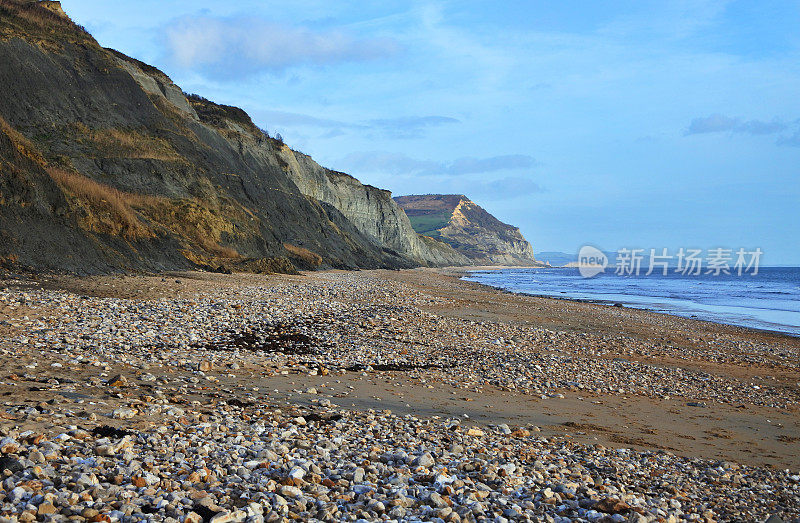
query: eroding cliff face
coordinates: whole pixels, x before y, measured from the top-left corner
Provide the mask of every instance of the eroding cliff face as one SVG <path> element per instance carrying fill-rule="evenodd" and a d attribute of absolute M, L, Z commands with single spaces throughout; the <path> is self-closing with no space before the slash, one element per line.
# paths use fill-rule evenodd
<path fill-rule="evenodd" d="M 467 258 L 443 242 L 424 241 L 414 230 L 408 217 L 392 198 L 390 192 L 363 184 L 350 175 L 324 168 L 308 156 L 284 146 L 280 151 L 280 157 L 285 163 L 286 171 L 302 193 L 317 200 L 331 205 L 340 211 L 361 231 L 371 238 L 375 243 L 428 265 L 464 265 L 470 263 Z"/>
<path fill-rule="evenodd" d="M 398 197 L 394 199 L 405 211 L 417 232 L 445 242 L 469 259 L 471 263 L 483 265 L 541 265 L 534 257 L 533 249 L 517 228 L 501 222 L 464 195 L 412 195 Z"/>
<path fill-rule="evenodd" d="M 184 269 L 196 267 L 267 271 L 323 267 L 358 268 L 464 265 L 488 259 L 498 263 L 525 260 L 530 248 L 519 233 L 496 227 L 474 226 L 480 219 L 469 205 L 454 203 L 448 214 L 449 226 L 422 237 L 388 191 L 365 185 L 347 174 L 326 169 L 307 156 L 264 134 L 243 110 L 184 93 L 166 74 L 154 67 L 116 51 L 102 48 L 83 28 L 73 23 L 57 2 L 31 2 L 27 0 L 0 0 L 0 172 L 0 265 L 81 272 Z"/>
<path fill-rule="evenodd" d="M 426 249 L 414 245 L 416 237 L 411 228 L 397 229 L 404 217 L 383 191 L 367 189 L 356 182 L 332 184 L 338 197 L 319 199 L 297 186 L 313 184 L 287 172 L 281 144 L 263 134 L 244 111 L 185 94 L 162 71 L 122 54 L 103 48 L 87 33 L 49 5 L 11 0 L 0 0 L 0 93 L 0 116 L 2 123 L 0 150 L 0 263 L 38 269 L 98 272 L 117 270 L 155 270 L 221 266 L 249 270 L 288 270 L 292 268 L 337 267 L 341 268 L 410 267 L 430 262 Z M 323 170 L 307 158 L 302 172 Z"/>

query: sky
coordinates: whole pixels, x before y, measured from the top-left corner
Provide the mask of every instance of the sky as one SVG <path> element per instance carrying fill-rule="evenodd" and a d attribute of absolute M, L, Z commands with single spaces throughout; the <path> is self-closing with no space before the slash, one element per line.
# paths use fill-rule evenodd
<path fill-rule="evenodd" d="M 234 2 L 147 0 L 62 0 L 63 8 L 102 43 L 163 69 L 184 91 L 245 109 L 259 125 L 327 167 L 352 174 L 365 183 L 390 190 L 395 194 L 458 193 L 467 195 L 498 218 L 519 227 L 536 251 L 576 252 L 585 243 L 613 251 L 622 248 L 762 249 L 762 264 L 800 264 L 800 5 L 795 1 L 514 1 L 393 1 L 370 2 L 307 0 L 284 2 L 242 0 Z"/>

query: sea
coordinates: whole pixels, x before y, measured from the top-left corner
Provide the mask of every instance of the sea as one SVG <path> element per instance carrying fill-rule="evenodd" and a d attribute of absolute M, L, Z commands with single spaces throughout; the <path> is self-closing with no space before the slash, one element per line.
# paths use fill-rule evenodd
<path fill-rule="evenodd" d="M 666 276 L 658 272 L 648 276 L 616 275 L 612 269 L 591 278 L 582 277 L 577 268 L 522 268 L 471 271 L 464 279 L 512 292 L 533 295 L 592 301 L 649 310 L 721 323 L 781 332 L 800 337 L 800 267 L 760 267 L 757 274 L 725 275 L 703 274 L 692 276 L 670 271 Z"/>

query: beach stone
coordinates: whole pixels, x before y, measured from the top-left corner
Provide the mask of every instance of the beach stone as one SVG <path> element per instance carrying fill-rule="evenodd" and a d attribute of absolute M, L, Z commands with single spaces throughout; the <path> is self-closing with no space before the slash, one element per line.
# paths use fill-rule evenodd
<path fill-rule="evenodd" d="M 208 523 L 224 523 L 241 522 L 246 519 L 246 512 L 239 510 L 234 511 L 225 511 L 217 514 L 210 519 Z"/>
<path fill-rule="evenodd" d="M 11 437 L 4 437 L 0 442 L 0 453 L 9 454 L 16 453 L 19 449 L 19 443 Z"/>
<path fill-rule="evenodd" d="M 79 486 L 84 488 L 99 485 L 99 480 L 95 474 L 87 474 L 83 473 L 78 475 L 75 479 L 75 483 Z"/>
<path fill-rule="evenodd" d="M 373 499 L 368 502 L 367 507 L 368 509 L 373 511 L 378 514 L 382 514 L 387 510 L 383 502 Z"/>
<path fill-rule="evenodd" d="M 615 514 L 619 513 L 626 512 L 631 509 L 630 505 L 619 500 L 615 498 L 605 498 L 594 505 L 594 509 L 604 513 Z"/>
<path fill-rule="evenodd" d="M 108 379 L 108 385 L 112 387 L 124 387 L 128 385 L 128 380 L 124 375 L 118 374 Z"/>
<path fill-rule="evenodd" d="M 428 468 L 432 467 L 435 463 L 435 461 L 431 454 L 427 452 L 417 457 L 412 461 L 412 467 L 423 467 Z"/>
<path fill-rule="evenodd" d="M 115 409 L 112 413 L 112 417 L 115 419 L 131 419 L 135 417 L 137 413 L 135 409 L 124 407 Z"/>
<path fill-rule="evenodd" d="M 282 485 L 279 489 L 280 494 L 285 497 L 296 498 L 302 496 L 302 491 L 298 488 L 294 486 Z"/>
<path fill-rule="evenodd" d="M 17 503 L 28 496 L 27 492 L 24 488 L 20 487 L 15 487 L 8 493 L 7 499 L 12 503 Z"/>
<path fill-rule="evenodd" d="M 364 480 L 365 474 L 365 470 L 361 467 L 359 467 L 355 469 L 353 476 L 353 482 L 356 483 L 362 483 Z"/>
<path fill-rule="evenodd" d="M 568 387 L 587 390 L 581 401 L 603 403 L 608 395 L 626 394 L 637 404 L 670 396 L 678 410 L 700 397 L 712 411 L 718 402 L 749 415 L 771 403 L 769 418 L 781 445 L 791 446 L 791 427 L 798 391 L 764 374 L 751 380 L 728 379 L 710 371 L 645 363 L 675 353 L 670 339 L 652 341 L 618 332 L 558 331 L 537 325 L 455 317 L 439 312 L 450 300 L 365 271 L 310 274 L 300 279 L 278 277 L 268 285 L 246 285 L 157 300 L 84 297 L 46 290 L 31 292 L 26 302 L 56 316 L 29 314 L 29 342 L 17 353 L 18 340 L 0 344 L 0 362 L 10 368 L 0 379 L 10 391 L 0 412 L 0 441 L 17 441 L 18 451 L 1 454 L 27 468 L 0 477 L 0 523 L 10 520 L 207 522 L 213 518 L 249 521 L 315 520 L 488 521 L 764 521 L 771 512 L 788 520 L 798 517 L 800 475 L 797 470 L 694 457 L 655 448 L 617 449 L 570 438 L 581 426 L 563 426 L 568 434 L 543 433 L 521 420 L 522 429 L 496 421 L 502 412 L 486 416 L 490 428 L 468 427 L 456 399 L 500 392 L 510 404 L 554 397 Z M 708 364 L 753 366 L 760 374 L 796 372 L 780 368 L 797 356 L 795 345 L 747 340 L 735 343 L 724 333 L 711 336 L 699 330 L 686 355 L 688 363 L 702 353 Z M 432 388 L 451 412 L 440 417 L 422 413 L 412 398 Z M 97 427 L 88 415 L 131 408 L 136 422 L 111 422 L 128 430 Z M 409 405 L 392 411 L 366 408 L 346 396 L 364 398 L 365 391 Z M 239 361 L 240 373 L 202 380 L 196 363 L 208 360 L 228 372 Z M 124 389 L 109 389 L 97 371 L 139 377 Z M 670 337 L 673 321 L 649 312 L 641 321 Z M 19 292 L 0 289 L 0 310 Z M 328 379 L 306 377 L 313 369 L 332 368 Z M 550 307 L 532 298 L 513 307 Z M 275 380 L 277 392 L 260 384 L 261 379 Z M 343 406 L 326 408 L 328 396 Z M 48 503 L 62 513 L 51 519 Z M 49 365 L 56 360 L 64 364 L 57 372 Z M 89 519 L 82 515 L 87 509 L 98 511 Z M 303 395 L 313 387 L 317 397 Z"/>
<path fill-rule="evenodd" d="M 429 497 L 432 506 L 439 508 L 449 507 L 449 505 L 445 499 L 439 494 L 435 492 L 432 492 Z"/>
<path fill-rule="evenodd" d="M 58 512 L 57 508 L 50 502 L 44 502 L 39 505 L 37 511 L 38 515 L 47 515 L 54 514 Z"/>

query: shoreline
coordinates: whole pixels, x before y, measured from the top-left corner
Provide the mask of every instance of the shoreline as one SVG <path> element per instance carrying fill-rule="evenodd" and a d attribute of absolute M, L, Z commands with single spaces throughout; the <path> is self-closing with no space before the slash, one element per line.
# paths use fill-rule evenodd
<path fill-rule="evenodd" d="M 0 288 L 0 393 L 7 401 L 0 411 L 0 440 L 14 439 L 19 449 L 4 453 L 27 467 L 29 456 L 50 451 L 62 475 L 95 474 L 101 484 L 136 485 L 132 514 L 141 513 L 170 486 L 187 499 L 210 499 L 216 513 L 238 513 L 232 494 L 246 484 L 265 517 L 286 509 L 303 518 L 316 517 L 309 500 L 328 495 L 334 521 L 353 515 L 371 520 L 394 511 L 394 519 L 443 517 L 456 512 L 463 521 L 479 513 L 496 516 L 513 503 L 540 520 L 570 499 L 581 503 L 562 509 L 560 516 L 587 519 L 591 509 L 601 517 L 616 513 L 604 501 L 616 498 L 624 517 L 713 513 L 716 520 L 763 520 L 769 513 L 798 518 L 800 457 L 794 452 L 800 427 L 800 341 L 770 333 L 750 331 L 641 310 L 521 295 L 497 290 L 428 268 L 402 271 L 333 271 L 288 275 L 177 273 L 170 275 L 48 279 L 17 288 Z M 242 459 L 225 431 L 237 432 L 265 449 Z M 750 489 L 721 476 L 775 485 L 775 495 L 758 491 L 762 503 L 753 504 Z M 208 447 L 204 465 L 216 478 L 205 482 L 187 448 Z M 133 455 L 144 452 L 151 454 L 155 468 L 139 472 L 129 467 Z M 175 508 L 151 509 L 179 520 L 199 505 L 176 502 Z M 104 425 L 132 434 L 125 439 L 91 436 Z M 82 465 L 51 449 L 50 441 L 94 462 Z M 560 460 L 581 473 L 566 481 L 552 465 Z M 432 485 L 437 474 L 453 475 L 452 492 Z M 471 480 L 486 485 L 486 498 L 469 498 Z M 430 502 L 432 491 L 450 497 L 449 511 Z M 659 476 L 666 473 L 687 495 L 665 489 Z M 119 509 L 100 497 L 92 502 L 105 514 Z M 397 503 L 392 482 L 399 479 L 408 495 Z M 186 457 L 177 466 L 168 461 L 178 448 Z M 127 462 L 125 449 L 108 450 L 124 440 L 131 453 Z M 585 467 L 595 462 L 613 463 L 613 469 Z M 35 444 L 26 430 L 47 438 Z M 386 458 L 402 452 L 409 458 Z"/>
<path fill-rule="evenodd" d="M 656 310 L 644 307 L 639 307 L 622 302 L 607 300 L 558 296 L 511 290 L 478 281 L 464 280 L 501 292 L 540 298 L 569 301 L 580 303 L 589 303 L 607 306 L 625 307 L 629 309 L 645 311 L 655 314 L 662 314 L 682 318 L 691 321 L 695 321 L 759 332 L 771 333 L 800 339 L 800 333 L 787 332 L 777 329 L 762 328 L 706 319 L 696 316 L 692 317 L 660 310 Z M 446 272 L 442 274 L 448 274 L 461 279 L 468 276 L 472 272 L 484 270 L 496 270 L 521 269 L 526 267 L 504 266 L 496 266 L 498 267 L 478 268 L 471 270 L 459 268 L 452 274 Z M 568 267 L 551 267 L 555 269 Z M 447 268 L 442 271 L 447 271 L 451 268 Z"/>

